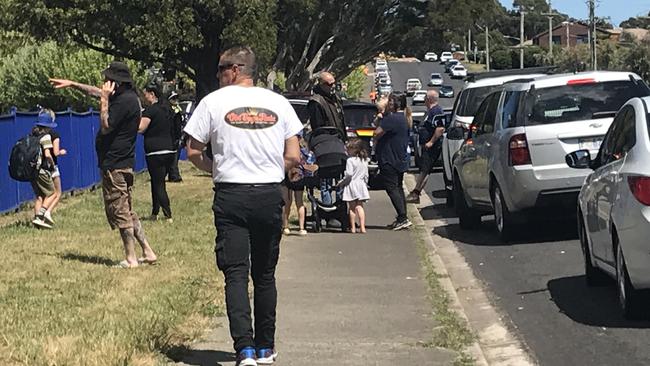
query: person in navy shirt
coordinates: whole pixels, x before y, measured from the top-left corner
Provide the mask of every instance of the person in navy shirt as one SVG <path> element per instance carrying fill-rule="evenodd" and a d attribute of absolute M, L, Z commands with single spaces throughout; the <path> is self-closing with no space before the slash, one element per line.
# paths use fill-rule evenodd
<path fill-rule="evenodd" d="M 396 220 L 388 227 L 394 230 L 401 230 L 409 227 L 413 224 L 407 219 L 406 200 L 403 188 L 403 177 L 409 166 L 409 156 L 407 151 L 409 138 L 409 124 L 405 113 L 406 105 L 406 97 L 391 94 L 388 98 L 388 102 L 382 115 L 374 134 L 376 153 L 380 171 L 380 178 L 397 214 Z"/>

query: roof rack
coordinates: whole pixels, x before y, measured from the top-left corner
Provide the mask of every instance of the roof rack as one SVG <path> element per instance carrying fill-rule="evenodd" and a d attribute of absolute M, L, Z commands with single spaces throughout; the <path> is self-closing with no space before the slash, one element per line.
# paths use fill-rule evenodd
<path fill-rule="evenodd" d="M 550 74 L 557 69 L 557 66 L 543 66 L 541 67 L 534 67 L 521 69 L 503 70 L 485 72 L 477 73 L 472 73 L 467 76 L 464 80 L 467 82 L 475 82 L 479 80 L 490 78 L 515 75 L 540 74 Z"/>

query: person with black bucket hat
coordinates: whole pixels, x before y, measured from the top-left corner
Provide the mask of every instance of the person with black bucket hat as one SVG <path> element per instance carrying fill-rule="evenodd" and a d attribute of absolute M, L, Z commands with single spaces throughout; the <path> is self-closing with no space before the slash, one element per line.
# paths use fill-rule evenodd
<path fill-rule="evenodd" d="M 102 189 L 107 219 L 111 229 L 119 229 L 125 252 L 126 259 L 116 265 L 121 268 L 132 268 L 142 264 L 154 264 L 158 258 L 149 244 L 139 218 L 133 209 L 132 198 L 132 191 L 134 180 L 135 146 L 141 115 L 141 105 L 133 85 L 133 80 L 127 65 L 123 62 L 113 61 L 102 73 L 104 77 L 104 83 L 101 88 L 63 79 L 49 79 L 50 83 L 57 89 L 72 87 L 100 99 L 100 129 L 96 138 L 96 150 L 102 177 Z M 143 250 L 143 258 L 136 257 L 135 246 L 136 240 Z"/>

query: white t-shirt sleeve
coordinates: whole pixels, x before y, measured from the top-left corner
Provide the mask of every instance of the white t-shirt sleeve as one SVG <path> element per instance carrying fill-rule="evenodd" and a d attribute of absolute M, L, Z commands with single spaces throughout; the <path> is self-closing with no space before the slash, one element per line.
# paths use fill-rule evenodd
<path fill-rule="evenodd" d="M 207 104 L 204 98 L 198 105 L 194 111 L 184 130 L 189 135 L 201 143 L 206 144 L 210 141 L 212 128 L 211 123 L 211 118 Z"/>
<path fill-rule="evenodd" d="M 284 116 L 285 120 L 285 140 L 297 135 L 301 135 L 303 130 L 303 125 L 296 113 L 294 109 L 291 105 L 287 99 Z"/>
<path fill-rule="evenodd" d="M 53 147 L 52 139 L 50 134 L 46 134 L 42 136 L 39 141 L 43 149 L 52 149 Z"/>

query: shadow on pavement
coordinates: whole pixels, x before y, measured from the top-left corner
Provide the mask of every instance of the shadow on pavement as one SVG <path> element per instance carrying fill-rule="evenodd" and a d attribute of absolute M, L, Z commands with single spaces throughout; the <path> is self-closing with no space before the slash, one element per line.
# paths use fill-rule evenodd
<path fill-rule="evenodd" d="M 446 218 L 452 218 L 456 217 L 454 209 L 446 206 L 445 204 L 432 204 L 434 205 L 424 207 L 420 209 L 420 214 L 424 220 L 428 220 Z"/>
<path fill-rule="evenodd" d="M 167 356 L 175 362 L 181 362 L 188 365 L 203 366 L 221 366 L 220 362 L 233 362 L 237 359 L 235 353 L 231 352 L 211 350 L 192 350 L 181 347 L 185 349 L 173 349 L 167 352 Z"/>
<path fill-rule="evenodd" d="M 99 256 L 92 256 L 75 253 L 71 252 L 66 252 L 68 253 L 63 253 L 58 255 L 61 259 L 73 261 L 78 261 L 84 263 L 101 265 L 108 266 L 112 266 L 117 264 L 118 262 L 108 258 Z"/>
<path fill-rule="evenodd" d="M 609 286 L 599 287 L 587 287 L 584 275 L 578 276 L 567 277 L 551 280 L 547 284 L 551 297 L 561 312 L 568 316 L 572 320 L 585 325 L 614 328 L 650 328 L 650 319 L 638 321 L 630 321 L 623 318 L 618 302 L 618 299 L 614 280 Z"/>
<path fill-rule="evenodd" d="M 493 220 L 483 221 L 479 228 L 471 230 L 462 230 L 458 224 L 451 224 L 433 228 L 433 233 L 450 240 L 472 245 L 498 246 L 528 244 L 536 244 L 544 242 L 554 242 L 572 240 L 577 239 L 576 227 L 574 223 L 566 222 L 538 222 L 521 225 L 516 234 L 515 239 L 509 242 L 505 242 L 499 239 Z"/>

